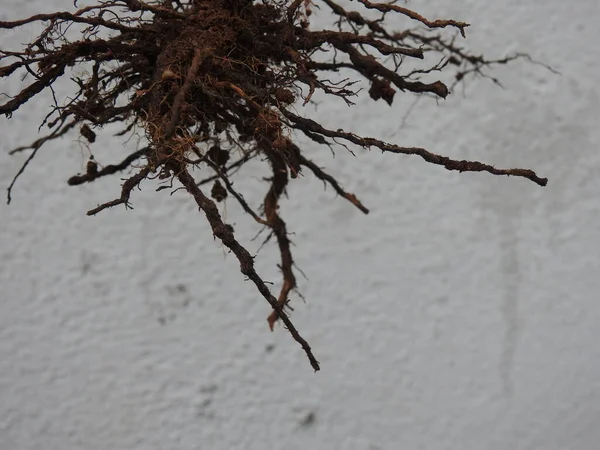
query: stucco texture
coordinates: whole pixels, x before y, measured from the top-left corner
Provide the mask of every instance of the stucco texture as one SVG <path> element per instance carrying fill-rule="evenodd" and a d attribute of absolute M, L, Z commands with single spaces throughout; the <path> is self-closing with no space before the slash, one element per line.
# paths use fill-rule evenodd
<path fill-rule="evenodd" d="M 268 305 L 239 272 L 239 263 L 214 239 L 206 222 L 186 193 L 153 192 L 157 185 L 148 182 L 132 195 L 134 210 L 115 208 L 90 219 L 85 211 L 119 194 L 118 176 L 73 189 L 65 180 L 83 169 L 89 151 L 72 137 L 46 146 L 15 186 L 12 205 L 0 204 L 0 450 L 267 449 L 595 450 L 600 447 L 600 87 L 600 5 L 597 0 L 413 1 L 409 5 L 430 18 L 453 18 L 471 23 L 465 45 L 496 57 L 521 49 L 557 69 L 560 75 L 523 61 L 496 70 L 504 90 L 487 80 L 473 79 L 444 101 L 422 99 L 402 122 L 415 97 L 398 94 L 393 108 L 362 96 L 355 108 L 325 98 L 299 112 L 328 124 L 405 145 L 417 145 L 458 159 L 478 159 L 503 167 L 530 167 L 550 180 L 545 189 L 523 179 L 447 171 L 417 158 L 356 149 L 356 158 L 340 147 L 334 159 L 327 148 L 307 147 L 307 152 L 372 209 L 366 217 L 309 174 L 293 182 L 281 210 L 293 234 L 295 260 L 309 280 L 298 277 L 306 302 L 293 296 L 293 319 L 323 367 L 315 374 L 299 346 L 281 326 L 272 333 L 267 328 Z M 9 120 L 0 118 L 0 183 L 5 189 L 27 155 L 8 156 L 8 150 L 31 141 L 51 99 L 42 97 Z M 1 1 L 0 20 L 16 19 L 42 11 L 73 8 L 71 0 Z M 220 209 L 249 250 L 255 254 L 263 238 L 252 239 L 258 230 L 233 202 Z M 129 151 L 107 132 L 91 149 L 99 161 L 111 164 Z M 253 173 L 235 183 L 257 207 L 266 188 L 258 165 Z M 257 256 L 258 273 L 278 287 L 277 252 L 268 245 Z M 32 27 L 3 34 L 3 45 L 17 46 L 35 36 Z M 408 23 L 398 17 L 397 29 Z M 15 90 L 4 82 L 1 91 Z"/>

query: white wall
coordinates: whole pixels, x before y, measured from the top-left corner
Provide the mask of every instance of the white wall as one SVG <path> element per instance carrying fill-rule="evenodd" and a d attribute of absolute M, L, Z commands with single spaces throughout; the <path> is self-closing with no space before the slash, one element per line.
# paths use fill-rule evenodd
<path fill-rule="evenodd" d="M 335 126 L 461 158 L 480 159 L 503 167 L 530 167 L 550 180 L 546 189 L 521 179 L 449 172 L 415 158 L 360 151 L 355 159 L 341 148 L 333 160 L 327 148 L 306 147 L 306 152 L 343 181 L 373 212 L 366 217 L 309 175 L 294 182 L 281 209 L 295 235 L 295 260 L 310 280 L 299 279 L 307 304 L 295 300 L 293 318 L 323 366 L 315 375 L 300 348 L 281 327 L 271 334 L 266 326 L 267 304 L 240 274 L 237 261 L 213 240 L 207 224 L 186 194 L 153 193 L 154 184 L 147 182 L 133 197 L 134 211 L 116 208 L 89 219 L 84 211 L 119 195 L 118 177 L 73 189 L 64 182 L 85 165 L 86 150 L 69 138 L 45 147 L 16 186 L 12 205 L 1 204 L 0 254 L 0 449 L 401 449 L 544 449 L 597 449 L 600 444 L 600 195 L 600 87 L 599 5 L 597 0 L 477 1 L 413 1 L 409 5 L 432 18 L 454 18 L 471 22 L 466 43 L 493 56 L 520 49 L 562 71 L 561 77 L 523 61 L 497 71 L 506 89 L 502 90 L 485 80 L 472 81 L 444 102 L 420 101 L 402 130 L 399 125 L 413 98 L 397 94 L 394 107 L 365 100 L 352 110 L 331 100 L 304 112 Z M 26 155 L 8 157 L 8 149 L 33 140 L 32 127 L 50 102 L 46 98 L 8 120 L 1 118 L 0 184 L 6 188 Z M 2 0 L 0 21 L 71 6 L 69 0 L 27 2 Z M 257 230 L 231 201 L 226 214 L 252 252 L 261 242 L 250 240 Z M 128 151 L 106 136 L 91 148 L 99 161 L 112 164 Z M 258 270 L 266 279 L 278 282 L 276 251 L 271 247 L 258 254 Z M 237 182 L 255 194 L 249 199 L 258 206 L 265 185 L 248 178 Z M 34 36 L 31 30 L 19 30 L 1 44 L 16 46 Z"/>

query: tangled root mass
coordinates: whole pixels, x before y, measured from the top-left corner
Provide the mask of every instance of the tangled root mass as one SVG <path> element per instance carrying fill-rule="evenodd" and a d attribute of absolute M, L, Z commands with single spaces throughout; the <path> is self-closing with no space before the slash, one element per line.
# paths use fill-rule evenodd
<path fill-rule="evenodd" d="M 279 202 L 291 179 L 308 170 L 365 214 L 369 211 L 354 194 L 345 191 L 337 180 L 315 164 L 293 140 L 293 132 L 302 133 L 316 144 L 330 146 L 348 143 L 385 152 L 420 156 L 426 161 L 454 171 L 485 171 L 492 174 L 524 177 L 544 187 L 548 181 L 525 169 L 499 169 L 481 162 L 454 160 L 417 147 L 404 147 L 340 129 L 333 130 L 297 113 L 316 91 L 341 99 L 351 106 L 357 93 L 353 87 L 358 78 L 370 83 L 369 97 L 392 105 L 397 91 L 445 98 L 453 88 L 438 80 L 423 81 L 442 71 L 454 71 L 454 85 L 469 75 L 486 76 L 484 70 L 495 64 L 503 64 L 528 55 L 518 54 L 494 61 L 468 52 L 455 42 L 465 36 L 466 23 L 450 20 L 429 20 L 405 6 L 361 0 L 346 2 L 331 0 L 166 0 L 158 1 L 106 0 L 86 6 L 75 4 L 77 11 L 41 14 L 13 22 L 0 22 L 0 31 L 42 21 L 46 28 L 29 44 L 21 50 L 0 49 L 0 78 L 27 74 L 30 81 L 17 95 L 0 105 L 0 113 L 10 117 L 21 106 L 70 73 L 74 82 L 72 94 L 56 102 L 42 123 L 52 131 L 31 144 L 11 151 L 31 153 L 7 190 L 9 203 L 15 181 L 45 143 L 76 130 L 92 144 L 103 126 L 114 122 L 123 126 L 119 136 L 142 130 L 146 143 L 116 164 L 100 166 L 91 158 L 85 173 L 72 176 L 67 183 L 76 186 L 129 169 L 134 171 L 123 183 L 120 196 L 88 211 L 89 216 L 119 204 L 128 207 L 132 190 L 147 178 L 159 178 L 170 186 L 176 179 L 192 197 L 206 217 L 214 234 L 238 257 L 242 273 L 251 280 L 273 310 L 268 319 L 271 328 L 280 319 L 306 353 L 314 370 L 320 369 L 309 345 L 295 329 L 287 311 L 290 292 L 297 286 L 286 224 L 278 212 Z M 216 203 L 232 195 L 253 220 L 267 228 L 279 247 L 282 284 L 277 298 L 254 269 L 253 257 L 235 238 L 233 228 L 222 221 Z M 271 174 L 261 212 L 254 211 L 230 182 L 248 161 L 259 158 L 268 164 Z M 332 29 L 311 29 L 311 14 L 328 11 L 335 19 Z M 391 13 L 405 18 L 408 29 L 393 32 L 385 25 Z M 189 173 L 193 166 L 204 166 L 213 174 L 205 180 L 197 180 Z M 357 78 L 334 82 L 327 78 L 328 73 L 342 71 L 352 74 Z M 70 68 L 87 66 L 86 75 L 72 76 Z M 429 64 L 409 71 L 403 68 L 423 60 Z M 316 58 L 328 51 L 336 56 L 324 62 Z M 212 183 L 209 195 L 202 186 Z"/>

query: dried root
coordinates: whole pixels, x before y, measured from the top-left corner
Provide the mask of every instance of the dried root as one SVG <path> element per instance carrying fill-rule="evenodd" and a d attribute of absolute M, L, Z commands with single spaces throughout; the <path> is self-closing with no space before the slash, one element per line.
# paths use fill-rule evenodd
<path fill-rule="evenodd" d="M 525 169 L 500 169 L 475 161 L 456 161 L 421 148 L 407 148 L 339 129 L 333 130 L 298 114 L 293 106 L 308 103 L 316 90 L 353 104 L 355 80 L 329 81 L 326 74 L 344 70 L 370 82 L 369 97 L 392 104 L 398 91 L 445 98 L 453 88 L 434 78 L 436 72 L 454 70 L 457 84 L 468 75 L 484 75 L 484 69 L 525 56 L 521 54 L 490 61 L 458 46 L 451 30 L 465 37 L 466 23 L 450 20 L 430 20 L 407 8 L 393 4 L 361 0 L 348 4 L 360 10 L 348 10 L 335 0 L 175 0 L 169 1 L 107 0 L 74 11 L 43 14 L 12 22 L 0 22 L 0 30 L 6 30 L 41 21 L 48 25 L 35 40 L 21 50 L 0 49 L 0 78 L 27 74 L 32 82 L 0 106 L 0 113 L 10 118 L 20 107 L 60 79 L 70 76 L 75 83 L 70 97 L 57 101 L 43 123 L 51 130 L 49 134 L 12 152 L 33 151 L 15 178 L 19 176 L 44 144 L 76 129 L 92 145 L 103 124 L 118 123 L 124 125 L 120 137 L 135 130 L 144 132 L 147 143 L 116 164 L 99 167 L 94 160 L 89 161 L 86 173 L 72 176 L 67 183 L 76 186 L 135 167 L 135 173 L 123 183 L 120 197 L 89 210 L 89 216 L 116 205 L 129 206 L 132 190 L 149 177 L 180 182 L 205 215 L 215 235 L 238 257 L 242 273 L 249 278 L 274 310 L 268 320 L 271 327 L 280 319 L 306 353 L 314 370 L 320 367 L 307 342 L 300 336 L 287 314 L 290 293 L 297 287 L 287 225 L 279 213 L 279 204 L 289 183 L 305 168 L 365 214 L 370 212 L 353 193 L 346 192 L 338 181 L 306 157 L 290 137 L 295 129 L 315 142 L 329 146 L 346 141 L 364 148 L 376 147 L 385 152 L 420 156 L 426 161 L 454 171 L 485 171 L 492 174 L 524 177 L 544 187 L 548 181 Z M 222 221 L 214 201 L 200 189 L 205 183 L 213 183 L 210 195 L 217 203 L 230 194 L 251 217 L 275 237 L 281 256 L 282 283 L 278 296 L 274 297 L 254 268 L 252 255 L 235 239 L 232 227 Z M 272 175 L 261 213 L 255 211 L 233 187 L 232 177 L 257 155 L 268 164 Z M 327 9 L 337 17 L 337 29 L 310 30 L 310 19 L 315 9 Z M 395 33 L 386 27 L 385 14 L 397 14 L 406 17 L 407 29 Z M 215 173 L 209 178 L 198 182 L 189 173 L 192 166 L 204 166 Z M 403 62 L 435 61 L 413 71 L 404 71 Z M 314 57 L 324 50 L 335 52 L 335 57 L 325 63 Z M 375 11 L 383 14 L 380 20 L 368 20 L 365 13 Z M 87 75 L 72 75 L 72 67 L 88 68 Z M 8 202 L 15 183 L 8 188 Z"/>

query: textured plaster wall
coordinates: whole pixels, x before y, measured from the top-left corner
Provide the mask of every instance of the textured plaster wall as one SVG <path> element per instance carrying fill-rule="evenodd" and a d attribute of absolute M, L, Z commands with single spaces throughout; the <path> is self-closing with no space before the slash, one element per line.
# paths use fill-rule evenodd
<path fill-rule="evenodd" d="M 462 158 L 483 159 L 499 166 L 530 167 L 551 180 L 545 189 L 521 179 L 451 173 L 415 158 L 358 151 L 356 159 L 340 148 L 334 160 L 327 149 L 307 149 L 373 211 L 365 217 L 310 176 L 293 182 L 282 210 L 295 233 L 295 260 L 310 280 L 299 279 L 308 303 L 295 302 L 294 320 L 322 363 L 322 371 L 314 375 L 300 348 L 281 327 L 271 334 L 266 327 L 267 304 L 238 271 L 238 262 L 213 240 L 207 225 L 186 194 L 153 193 L 151 184 L 133 196 L 134 212 L 118 208 L 89 219 L 84 211 L 119 194 L 117 178 L 69 189 L 65 178 L 83 169 L 88 151 L 68 138 L 44 148 L 17 185 L 12 206 L 0 205 L 0 450 L 67 449 L 389 449 L 592 450 L 600 447 L 600 152 L 600 62 L 600 5 L 597 0 L 414 1 L 409 5 L 432 18 L 454 18 L 474 24 L 468 31 L 469 46 L 499 56 L 520 49 L 559 69 L 561 77 L 533 65 L 518 63 L 498 71 L 506 90 L 477 79 L 439 105 L 431 98 L 418 103 L 403 128 L 402 119 L 413 98 L 398 94 L 395 107 L 363 100 L 354 110 L 330 100 L 304 112 L 329 124 Z M 8 121 L 1 118 L 0 184 L 6 188 L 26 155 L 8 157 L 9 148 L 33 140 L 32 128 L 51 100 L 45 97 Z M 72 1 L 1 1 L 0 20 L 71 7 Z M 261 244 L 233 202 L 223 212 L 252 252 Z M 114 162 L 128 149 L 105 137 L 91 149 L 102 163 Z M 276 254 L 270 247 L 259 254 L 258 269 L 265 278 L 277 282 Z M 257 177 L 237 182 L 254 194 L 249 199 L 257 206 L 265 187 Z M 12 31 L 2 47 L 31 39 L 33 29 Z M 3 82 L 1 92 L 17 89 Z"/>

